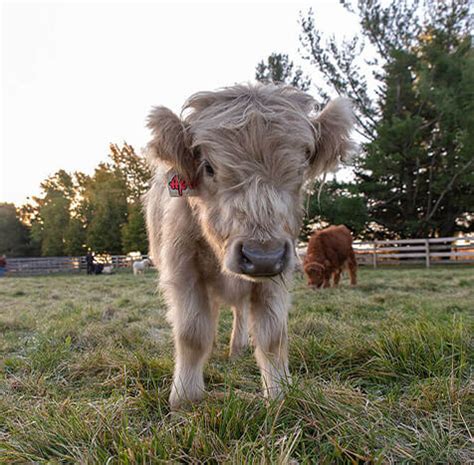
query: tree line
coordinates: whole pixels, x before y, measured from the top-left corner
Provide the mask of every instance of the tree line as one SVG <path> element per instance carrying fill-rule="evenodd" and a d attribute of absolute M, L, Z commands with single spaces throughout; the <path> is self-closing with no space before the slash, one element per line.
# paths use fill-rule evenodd
<path fill-rule="evenodd" d="M 353 102 L 361 151 L 352 161 L 353 179 L 343 182 L 336 179 L 308 186 L 305 221 L 301 236 L 305 239 L 315 224 L 346 224 L 359 239 L 452 236 L 458 232 L 469 232 L 473 230 L 474 204 L 474 55 L 470 32 L 472 27 L 468 0 L 393 0 L 389 3 L 373 0 L 339 1 L 360 24 L 360 35 L 339 43 L 332 37 L 324 37 L 318 26 L 317 14 L 310 10 L 300 17 L 301 57 L 313 71 L 310 78 L 285 54 L 275 52 L 256 66 L 256 80 L 265 83 L 286 83 L 315 94 L 323 107 L 331 95 L 346 95 Z M 10 256 L 35 255 L 51 256 L 84 254 L 86 250 L 116 254 L 147 250 L 146 232 L 140 197 L 146 191 L 151 174 L 143 158 L 137 155 L 131 145 L 125 143 L 121 146 L 111 143 L 108 162 L 99 164 L 91 176 L 78 172 L 71 173 L 61 170 L 43 181 L 41 195 L 18 209 L 13 204 L 0 204 L 0 253 Z"/>
<path fill-rule="evenodd" d="M 125 142 L 122 146 L 110 143 L 110 151 L 107 162 L 99 164 L 91 176 L 80 172 L 69 173 L 64 170 L 60 170 L 41 182 L 41 195 L 33 198 L 26 204 L 18 208 L 11 204 L 0 204 L 0 253 L 9 256 L 45 256 L 84 255 L 88 249 L 98 253 L 122 254 L 134 251 L 147 252 L 148 248 L 145 224 L 141 203 L 141 196 L 147 189 L 151 173 L 143 157 L 136 154 L 134 148 Z"/>

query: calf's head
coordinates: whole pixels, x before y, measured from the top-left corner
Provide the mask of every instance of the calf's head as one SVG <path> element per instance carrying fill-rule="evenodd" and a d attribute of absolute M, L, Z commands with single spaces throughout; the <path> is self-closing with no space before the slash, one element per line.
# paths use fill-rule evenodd
<path fill-rule="evenodd" d="M 302 217 L 301 192 L 305 181 L 335 168 L 354 146 L 349 137 L 352 124 L 352 115 L 349 103 L 343 99 L 334 100 L 319 114 L 315 112 L 316 104 L 312 97 L 292 87 L 270 86 L 234 86 L 219 91 L 197 93 L 186 102 L 181 119 L 165 107 L 156 107 L 150 114 L 148 124 L 154 135 L 148 146 L 149 157 L 167 164 L 186 180 L 194 184 L 197 196 L 187 198 L 206 238 L 219 260 L 223 271 L 254 281 L 277 275 L 294 266 L 294 244 L 299 231 Z"/>
<path fill-rule="evenodd" d="M 328 262 L 324 263 L 324 264 L 316 262 L 311 262 L 304 265 L 304 271 L 307 277 L 308 283 L 309 286 L 315 288 L 320 288 L 323 284 L 325 277 L 326 273 L 326 269 L 329 264 Z"/>

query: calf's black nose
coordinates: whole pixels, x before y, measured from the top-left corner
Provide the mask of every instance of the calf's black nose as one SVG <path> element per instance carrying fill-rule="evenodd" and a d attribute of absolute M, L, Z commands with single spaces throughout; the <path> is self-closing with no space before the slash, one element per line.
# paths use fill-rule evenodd
<path fill-rule="evenodd" d="M 241 251 L 240 264 L 241 272 L 246 275 L 258 277 L 271 276 L 277 275 L 283 271 L 287 258 L 287 248 L 285 242 L 281 241 L 270 241 L 261 243 L 254 241 L 243 242 Z"/>

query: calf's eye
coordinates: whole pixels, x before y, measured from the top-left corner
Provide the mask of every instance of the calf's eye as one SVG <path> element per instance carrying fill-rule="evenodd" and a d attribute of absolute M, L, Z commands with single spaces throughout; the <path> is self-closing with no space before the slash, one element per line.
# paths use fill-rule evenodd
<path fill-rule="evenodd" d="M 204 167 L 205 171 L 208 176 L 213 177 L 215 173 L 213 168 L 208 161 L 204 161 Z"/>

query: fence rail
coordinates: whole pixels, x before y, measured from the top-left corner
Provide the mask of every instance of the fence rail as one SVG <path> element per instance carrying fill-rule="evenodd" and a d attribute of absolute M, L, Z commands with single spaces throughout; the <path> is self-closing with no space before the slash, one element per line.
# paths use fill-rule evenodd
<path fill-rule="evenodd" d="M 426 239 L 412 239 L 377 241 L 365 242 L 354 242 L 354 249 L 357 259 L 359 265 L 369 265 L 375 268 L 379 266 L 390 265 L 400 265 L 423 264 L 428 268 L 439 265 L 460 264 L 474 264 L 474 236 L 469 236 L 465 237 L 450 237 Z"/>
<path fill-rule="evenodd" d="M 7 258 L 7 262 L 6 271 L 8 275 L 35 275 L 56 273 L 60 272 L 67 273 L 76 273 L 85 272 L 87 267 L 85 255 L 77 257 L 57 257 L 13 258 Z M 124 255 L 113 255 L 113 256 L 98 257 L 97 262 L 106 265 L 112 265 L 114 269 L 132 268 L 132 263 L 137 259 Z M 147 256 L 143 255 L 139 259 L 147 258 Z"/>
<path fill-rule="evenodd" d="M 410 239 L 364 242 L 354 242 L 354 249 L 359 265 L 366 265 L 374 267 L 389 265 L 424 265 L 429 268 L 433 266 L 455 264 L 474 264 L 474 236 L 466 237 L 453 237 L 426 239 Z M 64 272 L 76 273 L 85 272 L 86 268 L 85 256 L 80 257 L 52 257 L 30 258 L 8 258 L 6 272 L 10 275 L 34 275 Z M 105 264 L 113 265 L 114 269 L 131 269 L 134 258 L 125 255 L 103 256 L 99 261 Z M 144 254 L 141 259 L 146 258 Z"/>

